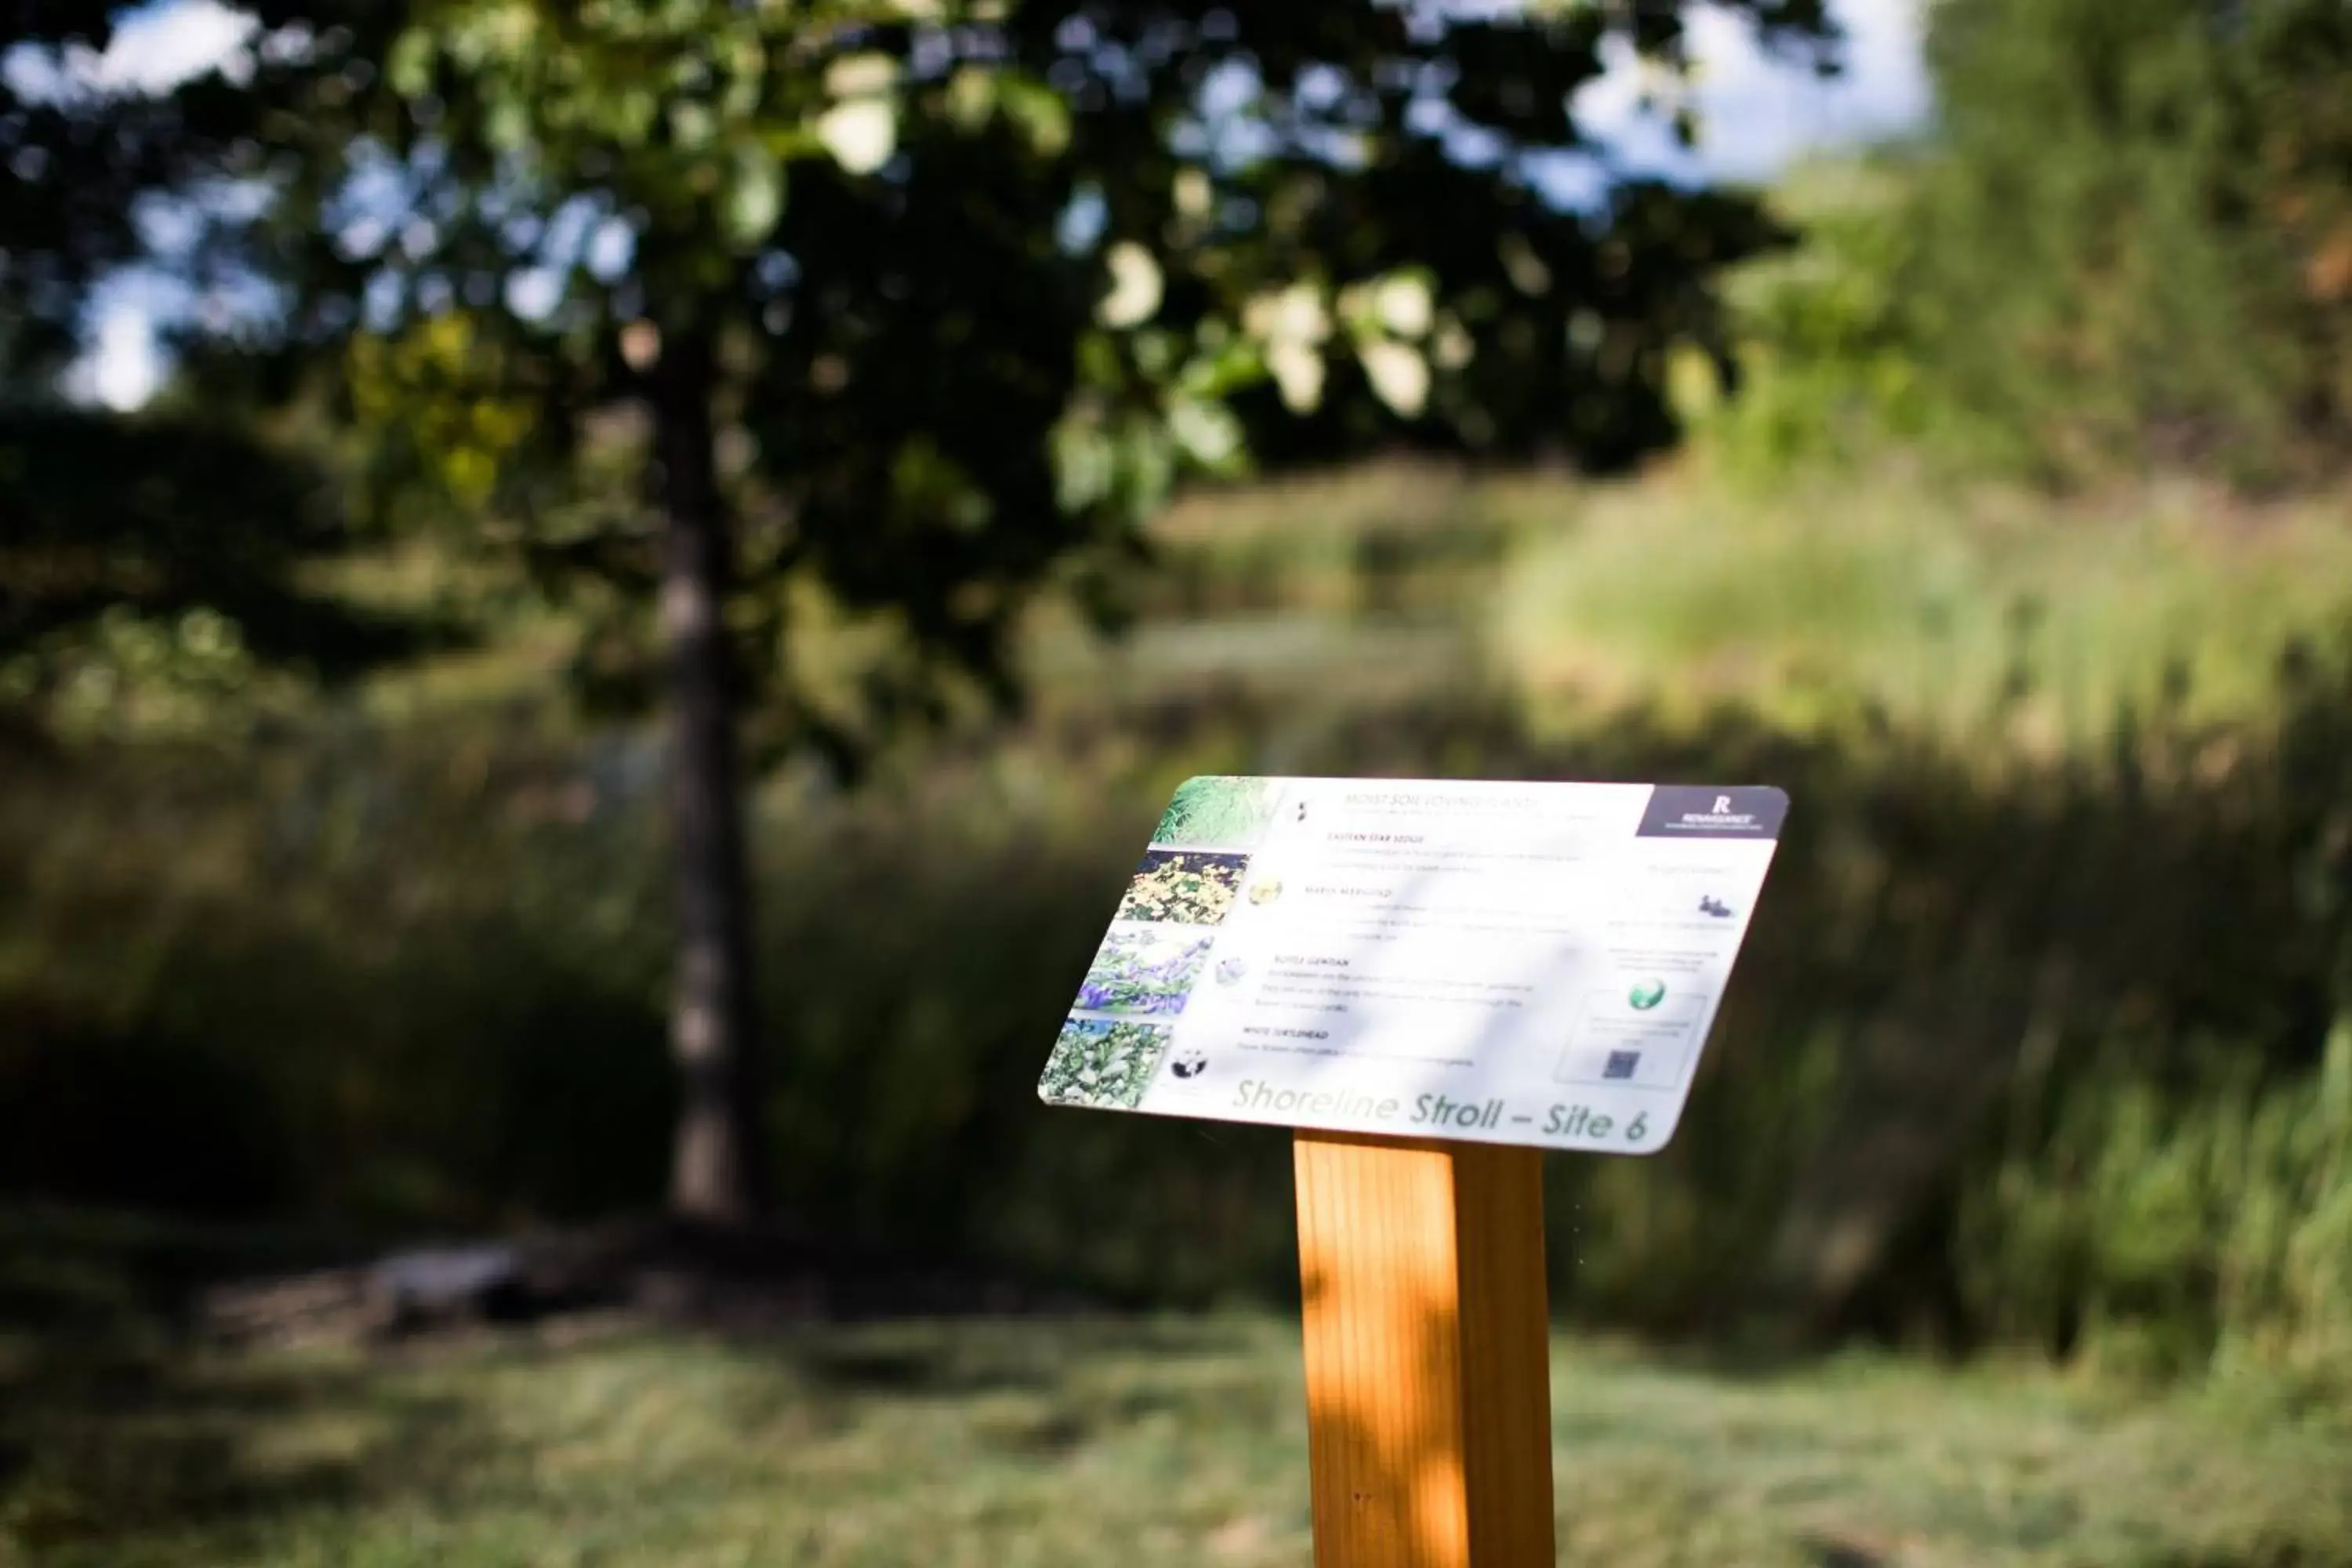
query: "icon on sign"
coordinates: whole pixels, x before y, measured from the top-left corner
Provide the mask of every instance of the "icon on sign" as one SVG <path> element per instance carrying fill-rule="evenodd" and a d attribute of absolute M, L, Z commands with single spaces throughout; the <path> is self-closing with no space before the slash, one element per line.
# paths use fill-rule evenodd
<path fill-rule="evenodd" d="M 1710 894 L 1702 896 L 1698 907 L 1701 912 L 1715 918 L 1728 918 L 1733 912 L 1730 907 Z"/>
<path fill-rule="evenodd" d="M 1176 1054 L 1171 1062 L 1171 1069 L 1177 1078 L 1186 1079 L 1197 1077 L 1205 1071 L 1208 1062 L 1205 1054 L 1197 1047 L 1189 1047 Z"/>
<path fill-rule="evenodd" d="M 1647 979 L 1635 984 L 1628 994 L 1628 1003 L 1636 1010 L 1646 1011 L 1656 1008 L 1663 1001 L 1666 992 L 1664 982 L 1656 979 Z"/>
<path fill-rule="evenodd" d="M 1282 893 L 1282 885 L 1279 880 L 1269 879 L 1258 881 L 1248 888 L 1247 896 L 1252 903 L 1261 906 L 1274 902 Z"/>
<path fill-rule="evenodd" d="M 1215 977 L 1220 984 L 1229 985 L 1236 984 L 1244 977 L 1248 967 L 1241 958 L 1234 957 L 1222 960 L 1215 968 Z"/>
<path fill-rule="evenodd" d="M 1610 1051 L 1601 1075 L 1605 1080 L 1630 1080 L 1633 1079 L 1639 1063 L 1640 1053 L 1636 1051 Z"/>

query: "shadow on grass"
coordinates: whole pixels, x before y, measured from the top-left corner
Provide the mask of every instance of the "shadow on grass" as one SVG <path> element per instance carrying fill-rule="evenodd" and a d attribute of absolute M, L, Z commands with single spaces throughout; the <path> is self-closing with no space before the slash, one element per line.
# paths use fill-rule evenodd
<path fill-rule="evenodd" d="M 1214 1320 L 1076 1317 L 1053 1321 L 1041 1337 L 1037 1324 L 971 1320 L 907 1321 L 828 1329 L 815 1334 L 749 1340 L 745 1348 L 780 1360 L 818 1389 L 837 1393 L 917 1396 L 944 1396 L 1000 1392 L 1055 1393 L 1066 1389 L 1076 1369 L 1108 1355 L 1141 1358 L 1162 1365 L 1182 1360 L 1204 1361 L 1263 1349 L 1261 1343 Z"/>
<path fill-rule="evenodd" d="M 225 1531 L 297 1510 L 343 1506 L 389 1491 L 442 1489 L 462 1477 L 480 1450 L 457 1408 L 446 1402 L 388 1390 L 364 1362 L 264 1361 L 211 1353 L 183 1332 L 181 1310 L 192 1288 L 229 1269 L 321 1257 L 317 1247 L 296 1239 L 63 1210 L 22 1208 L 0 1216 L 0 1557 L 10 1545 L 36 1555 L 120 1543 L 156 1531 Z"/>
<path fill-rule="evenodd" d="M 364 1366 L 264 1365 L 244 1361 L 218 1363 L 179 1350 L 50 1344 L 0 1371 L 0 1538 L 37 1553 L 172 1531 L 237 1531 L 238 1525 L 305 1509 L 344 1507 L 393 1491 L 438 1491 L 464 1475 L 480 1450 L 455 1404 L 387 1390 Z M 269 1440 L 301 1422 L 357 1407 L 368 1413 L 365 1425 L 286 1447 Z"/>
<path fill-rule="evenodd" d="M 2314 1547 L 2299 1541 L 2283 1539 L 2273 1542 L 2260 1542 L 2245 1549 L 2166 1556 L 2153 1562 L 2152 1568 L 2339 1568 L 2349 1560 L 2335 1548 L 2325 1546 Z"/>
<path fill-rule="evenodd" d="M 1815 1568 L 1880 1568 L 1888 1562 L 1887 1558 L 1870 1549 L 1837 1541 L 1815 1540 L 1805 1542 L 1805 1550 L 1812 1555 Z"/>

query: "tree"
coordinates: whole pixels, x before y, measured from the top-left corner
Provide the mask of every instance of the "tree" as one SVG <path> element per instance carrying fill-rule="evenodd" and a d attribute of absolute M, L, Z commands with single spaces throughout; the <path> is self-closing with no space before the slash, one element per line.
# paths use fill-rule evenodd
<path fill-rule="evenodd" d="M 1708 279 L 1771 235 L 1747 201 L 1652 184 L 1619 186 L 1592 211 L 1563 211 L 1538 190 L 1542 160 L 1580 155 L 1570 100 L 1616 33 L 1658 58 L 1678 58 L 1677 7 L 1546 5 L 1482 20 L 1401 5 L 1022 5 L 1011 0 L 433 0 L 353 11 L 273 2 L 260 8 L 275 111 L 258 135 L 274 196 L 235 238 L 245 263 L 287 290 L 273 357 L 293 367 L 331 362 L 400 514 L 508 551 L 580 596 L 597 675 L 628 687 L 658 626 L 671 742 L 679 925 L 672 1040 L 683 1086 L 671 1203 L 683 1215 L 728 1222 L 755 1212 L 761 1183 L 743 797 L 747 756 L 814 741 L 845 757 L 877 726 L 940 709 L 961 685 L 1011 698 L 1007 635 L 1026 598 L 1055 581 L 1103 606 L 1101 563 L 1136 549 L 1135 523 L 1181 470 L 1231 471 L 1259 449 L 1328 455 L 1390 439 L 1619 462 L 1672 437 L 1659 383 L 1672 344 L 1718 348 Z M 815 616 L 881 627 L 871 660 L 830 685 L 793 651 Z M 1759 0 L 1748 9 L 1775 36 L 1819 36 L 1813 0 Z"/>
<path fill-rule="evenodd" d="M 132 420 L 67 401 L 59 379 L 75 352 L 92 289 L 148 253 L 141 223 L 157 202 L 191 199 L 251 171 L 273 97 L 208 72 L 168 93 L 107 89 L 74 73 L 72 61 L 102 54 L 115 29 L 118 7 L 91 0 L 18 0 L 1 7 L 14 55 L 0 84 L 0 702 L 51 716 L 79 679 L 169 667 L 173 678 L 221 678 L 259 663 L 292 664 L 328 675 L 347 673 L 413 647 L 415 628 L 359 612 L 304 585 L 300 568 L 352 542 L 325 474 L 256 430 L 238 410 L 163 409 Z M 208 258 L 192 252 L 183 264 L 203 273 Z"/>
<path fill-rule="evenodd" d="M 1935 9 L 1928 43 L 1940 121 L 1910 216 L 1916 253 L 1903 283 L 1922 358 L 1954 404 L 2042 472 L 2064 476 L 2148 463 L 2194 465 L 2255 485 L 2308 479 L 2341 465 L 2352 417 L 2352 15 L 2333 0 L 2287 0 L 2225 6 L 2188 0 L 2112 5 L 2095 0 L 1956 0 Z"/>

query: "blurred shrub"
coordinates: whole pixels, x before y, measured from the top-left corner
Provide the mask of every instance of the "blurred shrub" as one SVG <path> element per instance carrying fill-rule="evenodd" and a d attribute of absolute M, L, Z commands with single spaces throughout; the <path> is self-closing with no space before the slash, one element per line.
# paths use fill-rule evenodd
<path fill-rule="evenodd" d="M 1927 52 L 1937 97 L 1939 153 L 1926 163 L 1916 209 L 1918 265 L 1909 281 L 1921 350 L 1956 405 L 1997 421 L 2039 466 L 2061 475 L 2142 463 L 2209 468 L 2244 483 L 2273 484 L 2338 468 L 2352 425 L 2352 192 L 2342 174 L 2352 145 L 2352 16 L 2333 0 L 2215 6 L 2201 0 L 1957 0 L 1934 11 Z"/>
<path fill-rule="evenodd" d="M 2352 151 L 2352 18 L 2333 0 L 2215 7 L 2200 0 L 1948 0 L 1932 11 L 1927 54 L 1938 107 L 1935 127 L 1917 145 L 1796 173 L 1772 198 L 1778 218 L 1804 237 L 1796 249 L 1744 263 L 1728 291 L 1739 395 L 1721 407 L 1711 376 L 1686 377 L 1682 402 L 1710 448 L 1733 470 L 1756 478 L 1899 442 L 1979 469 L 1990 462 L 2045 480 L 2090 481 L 2148 468 L 2198 471 L 2252 489 L 2309 482 L 2341 471 L 2352 419 L 2352 190 L 2342 172 Z"/>
<path fill-rule="evenodd" d="M 1674 385 L 1679 412 L 1702 452 L 1737 480 L 1767 483 L 1813 467 L 1853 464 L 1888 447 L 1934 436 L 1950 444 L 1955 411 L 1937 402 L 1903 296 L 1912 279 L 1917 238 L 1912 224 L 1913 173 L 1902 160 L 1889 156 L 1801 164 L 1769 195 L 1769 208 L 1801 242 L 1742 264 L 1726 277 L 1726 308 L 1735 343 L 1737 386 L 1726 390 L 1712 366 L 1692 361 Z"/>
<path fill-rule="evenodd" d="M 2163 1373 L 2200 1365 L 2218 1352 L 2223 1366 L 2250 1362 L 2325 1372 L 2340 1383 L 2352 1369 L 2352 692 L 2289 658 L 2286 710 L 2272 749 L 2251 753 L 2239 736 L 2207 736 L 2198 747 L 2168 746 L 2176 775 L 2164 793 L 2186 797 L 2238 872 L 2218 882 L 2149 843 L 2150 898 L 2163 897 L 2184 912 L 2184 943 L 2127 979 L 2081 998 L 2070 1031 L 2032 1042 L 1983 1148 L 1957 1184 L 1953 1268 L 1979 1331 Z M 2151 781 L 2127 771 L 2121 777 L 2143 799 Z"/>
<path fill-rule="evenodd" d="M 640 827 L 591 832 L 593 754 L 562 762 L 488 735 L 394 744 L 361 733 L 322 733 L 238 758 L 151 749 L 87 754 L 65 770 L 11 774 L 0 807 L 5 857 L 28 873 L 0 918 L 0 1074 L 13 1108 L 38 1132 L 4 1162 L 17 1188 L 183 1208 L 217 1189 L 268 1209 L 365 1224 L 488 1223 L 532 1212 L 579 1214 L 635 1198 L 666 1167 L 659 970 L 649 951 L 650 867 Z"/>
<path fill-rule="evenodd" d="M 762 803 L 761 934 L 776 1188 L 795 1217 L 835 1234 L 992 1260 L 1142 1301 L 1295 1289 L 1282 1133 L 1045 1109 L 1033 1086 L 1055 1030 L 1167 788 L 1194 771 L 1257 771 L 1278 739 L 1286 768 L 1377 774 L 1772 779 L 1796 797 L 1790 832 L 1681 1133 L 1655 1160 L 1549 1163 L 1561 1309 L 1650 1331 L 1706 1334 L 1761 1319 L 2027 1343 L 2171 1369 L 2240 1359 L 2346 1366 L 2352 1119 L 2347 1068 L 2352 694 L 2305 661 L 2275 721 L 2212 729 L 2162 714 L 2122 725 L 2108 754 L 2032 765 L 1997 731 L 1937 742 L 1862 728 L 1798 739 L 1730 714 L 1676 728 L 1623 717 L 1567 743 L 1532 740 L 1507 705 L 1466 698 L 1322 713 L 1310 732 L 1267 700 L 1224 697 L 1154 715 L 1154 742 L 1076 719 L 970 757 L 934 752 L 852 797 L 785 780 Z M 7 781 L 2 853 L 31 872 L 0 905 L 0 1173 L 12 1192 L 280 1214 L 404 1231 L 579 1215 L 658 1201 L 670 1109 L 661 1012 L 667 904 L 648 828 L 657 767 L 638 737 L 575 740 L 509 723 L 317 735 L 237 761 L 98 754 Z"/>
<path fill-rule="evenodd" d="M 1959 1211 L 1958 1270 L 1985 1334 L 2084 1355 L 2134 1373 L 2166 1375 L 2203 1367 L 2218 1353 L 2224 1368 L 2249 1363 L 2330 1373 L 2340 1382 L 2352 1364 L 2352 1036 L 2338 1025 L 2319 1074 L 2267 1082 L 2246 1064 L 2217 1052 L 2195 1091 L 2166 1088 L 2137 1064 L 2108 1058 L 2063 1089 L 2046 1134 L 2005 1152 L 1964 1189 Z"/>

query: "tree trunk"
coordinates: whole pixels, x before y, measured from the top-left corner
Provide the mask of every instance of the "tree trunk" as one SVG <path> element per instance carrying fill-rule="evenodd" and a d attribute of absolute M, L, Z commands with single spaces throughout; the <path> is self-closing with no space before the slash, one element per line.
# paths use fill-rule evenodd
<path fill-rule="evenodd" d="M 738 690 L 723 620 L 731 571 L 730 530 L 716 484 L 711 410 L 716 362 L 708 338 L 691 336 L 663 343 L 650 380 L 666 545 L 660 611 L 667 654 L 672 815 L 678 910 L 670 1041 L 682 1079 L 669 1198 L 675 1215 L 707 1222 L 738 1224 L 758 1212 L 762 1165 L 752 1062 L 756 1018 L 751 980 L 751 913 L 736 710 Z"/>

